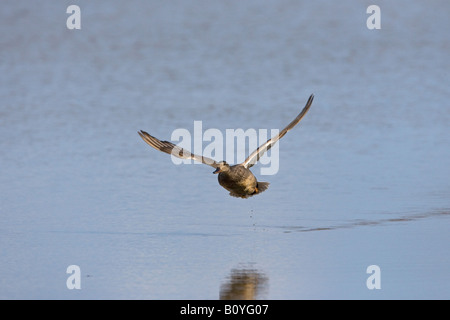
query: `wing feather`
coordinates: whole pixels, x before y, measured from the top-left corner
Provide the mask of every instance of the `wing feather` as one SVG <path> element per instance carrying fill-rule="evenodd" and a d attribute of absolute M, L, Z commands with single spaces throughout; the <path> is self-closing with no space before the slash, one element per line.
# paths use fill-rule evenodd
<path fill-rule="evenodd" d="M 138 133 L 143 140 L 148 144 L 154 148 L 158 150 L 182 159 L 191 159 L 211 166 L 217 169 L 218 165 L 217 162 L 210 158 L 197 155 L 193 154 L 189 151 L 178 146 L 170 142 L 166 141 L 162 141 L 152 136 L 141 129 Z"/>
<path fill-rule="evenodd" d="M 305 106 L 298 116 L 290 123 L 277 135 L 268 140 L 256 149 L 242 164 L 244 167 L 249 168 L 253 166 L 260 159 L 264 153 L 268 150 L 279 140 L 290 130 L 298 124 L 308 111 L 314 99 L 313 93 L 309 98 Z"/>

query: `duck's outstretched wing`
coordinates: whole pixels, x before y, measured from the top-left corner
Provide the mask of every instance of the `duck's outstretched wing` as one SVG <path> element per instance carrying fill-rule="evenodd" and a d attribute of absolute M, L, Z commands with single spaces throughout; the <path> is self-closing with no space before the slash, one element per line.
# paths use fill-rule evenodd
<path fill-rule="evenodd" d="M 300 121 L 305 115 L 309 109 L 314 99 L 313 93 L 309 98 L 305 106 L 298 116 L 287 126 L 277 135 L 268 140 L 263 144 L 256 149 L 242 164 L 244 167 L 249 168 L 253 166 L 267 150 L 268 150 L 280 139 L 290 130 L 300 122 Z"/>
<path fill-rule="evenodd" d="M 141 130 L 138 133 L 143 140 L 148 144 L 154 148 L 158 150 L 182 159 L 191 159 L 211 166 L 217 169 L 218 165 L 217 162 L 210 158 L 197 155 L 193 154 L 187 150 L 180 147 L 170 142 L 166 141 L 162 141 L 152 136 L 146 132 Z"/>

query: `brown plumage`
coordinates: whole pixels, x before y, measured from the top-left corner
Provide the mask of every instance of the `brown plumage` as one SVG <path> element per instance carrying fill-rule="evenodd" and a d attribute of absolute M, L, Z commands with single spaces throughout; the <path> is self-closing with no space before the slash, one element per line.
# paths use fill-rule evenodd
<path fill-rule="evenodd" d="M 264 153 L 268 150 L 290 130 L 300 122 L 309 109 L 315 96 L 311 94 L 305 106 L 298 116 L 278 134 L 267 141 L 256 149 L 243 163 L 231 166 L 224 161 L 217 162 L 210 158 L 193 154 L 189 151 L 173 144 L 167 141 L 162 141 L 154 137 L 142 130 L 138 133 L 145 142 L 157 150 L 164 152 L 183 159 L 191 159 L 211 166 L 217 169 L 212 173 L 219 173 L 218 180 L 220 185 L 230 192 L 231 196 L 243 198 L 247 198 L 264 191 L 269 187 L 269 182 L 258 182 L 256 178 L 249 169 L 257 162 Z"/>

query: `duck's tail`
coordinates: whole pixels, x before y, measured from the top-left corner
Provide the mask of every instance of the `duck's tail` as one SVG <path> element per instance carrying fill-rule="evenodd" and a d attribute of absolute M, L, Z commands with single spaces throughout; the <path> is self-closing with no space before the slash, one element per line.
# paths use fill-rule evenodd
<path fill-rule="evenodd" d="M 267 182 L 257 182 L 257 184 L 256 189 L 254 194 L 258 194 L 268 189 L 269 185 L 269 183 Z"/>

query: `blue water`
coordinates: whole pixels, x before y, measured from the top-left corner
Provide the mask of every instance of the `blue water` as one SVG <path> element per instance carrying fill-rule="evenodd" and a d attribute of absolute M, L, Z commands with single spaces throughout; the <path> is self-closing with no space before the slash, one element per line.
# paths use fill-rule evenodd
<path fill-rule="evenodd" d="M 0 299 L 217 299 L 221 298 L 286 299 L 341 299 L 449 299 L 450 153 L 450 61 L 449 2 L 376 1 L 381 10 L 381 30 L 367 29 L 367 4 L 352 0 L 336 3 L 324 1 L 192 1 L 80 1 L 81 30 L 66 29 L 68 1 L 3 1 L 0 11 L 0 264 Z M 259 180 L 271 182 L 270 188 L 260 195 L 244 200 L 231 197 L 220 187 L 211 167 L 200 165 L 174 165 L 168 156 L 147 146 L 136 133 L 141 129 L 166 141 L 177 127 L 193 130 L 195 120 L 202 121 L 204 129 L 281 129 L 296 116 L 312 92 L 316 95 L 313 105 L 303 121 L 280 141 L 278 174 L 261 177 L 259 164 L 252 169 Z M 371 265 L 380 266 L 381 289 L 368 290 L 366 268 Z M 69 290 L 66 285 L 68 265 L 79 265 L 81 289 Z"/>

